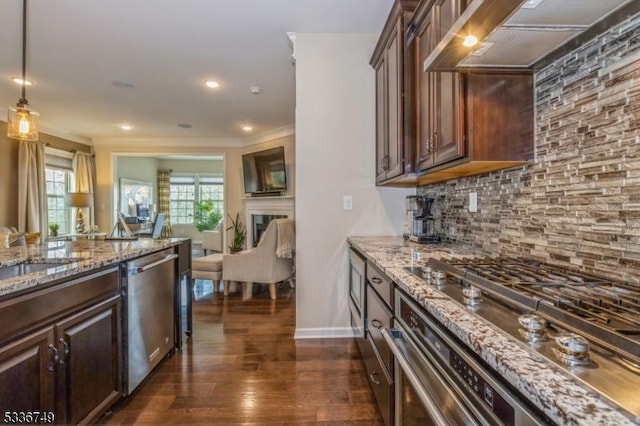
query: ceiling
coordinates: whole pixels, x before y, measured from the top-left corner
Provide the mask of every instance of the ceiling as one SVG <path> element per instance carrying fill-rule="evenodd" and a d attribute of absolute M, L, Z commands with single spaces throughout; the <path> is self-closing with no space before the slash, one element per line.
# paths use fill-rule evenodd
<path fill-rule="evenodd" d="M 27 78 L 35 82 L 27 88 L 27 98 L 31 107 L 40 113 L 42 131 L 80 141 L 115 138 L 196 138 L 244 141 L 294 124 L 295 94 L 295 70 L 291 59 L 292 50 L 287 33 L 379 33 L 394 0 L 28 0 Z M 21 40 L 22 0 L 4 0 L 0 17 L 0 38 L 2 45 L 0 60 L 0 108 L 15 105 L 20 96 L 20 86 L 9 79 L 21 75 Z M 203 86 L 206 79 L 219 81 L 222 87 L 212 90 Z M 124 123 L 130 123 L 134 128 L 127 133 L 118 126 Z M 249 135 L 240 128 L 246 124 L 254 126 L 253 132 Z M 250 91 L 251 86 L 261 87 L 261 93 L 257 96 Z M 177 124 L 189 124 L 192 128 L 182 128 Z"/>

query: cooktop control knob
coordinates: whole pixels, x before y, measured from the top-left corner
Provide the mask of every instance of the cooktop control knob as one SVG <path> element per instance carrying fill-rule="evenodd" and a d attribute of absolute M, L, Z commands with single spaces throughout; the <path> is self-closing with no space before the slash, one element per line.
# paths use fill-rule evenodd
<path fill-rule="evenodd" d="M 482 299 L 481 300 L 482 293 L 480 289 L 476 287 L 470 286 L 462 290 L 464 302 L 469 306 L 475 306 L 481 303 Z"/>
<path fill-rule="evenodd" d="M 518 321 L 521 327 L 520 331 L 523 336 L 530 342 L 534 342 L 543 341 L 547 339 L 546 335 L 545 330 L 547 326 L 547 321 L 543 318 L 538 315 L 532 314 L 523 314 L 518 317 Z"/>
<path fill-rule="evenodd" d="M 589 354 L 589 342 L 583 337 L 574 333 L 561 333 L 556 336 L 555 340 L 558 347 L 553 349 L 557 356 L 569 365 L 586 365 L 590 363 Z"/>
<path fill-rule="evenodd" d="M 430 266 L 426 266 L 422 268 L 422 277 L 430 281 L 433 270 Z"/>

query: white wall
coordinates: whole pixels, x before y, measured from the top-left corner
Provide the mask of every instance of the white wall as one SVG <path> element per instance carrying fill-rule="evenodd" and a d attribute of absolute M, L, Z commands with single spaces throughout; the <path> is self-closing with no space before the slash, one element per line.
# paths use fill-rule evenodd
<path fill-rule="evenodd" d="M 200 141 L 176 140 L 94 140 L 94 146 L 96 157 L 97 182 L 95 195 L 96 213 L 96 223 L 104 230 L 111 230 L 113 222 L 118 190 L 118 180 L 114 179 L 118 158 L 171 155 L 182 156 L 222 156 L 224 160 L 225 194 L 225 210 L 234 218 L 237 211 L 243 219 L 245 206 L 242 176 L 241 155 L 246 152 L 262 150 L 281 145 L 285 146 L 285 153 L 288 173 L 287 178 L 291 185 L 287 195 L 293 195 L 292 191 L 295 186 L 295 158 L 294 137 L 289 133 L 286 137 L 279 133 L 275 137 L 265 139 L 245 147 L 240 141 L 238 147 L 218 146 L 214 140 L 204 142 Z M 226 237 L 227 242 L 231 236 L 229 230 Z M 158 164 L 166 165 L 163 160 Z"/>
<path fill-rule="evenodd" d="M 371 34 L 298 34 L 296 38 L 296 243 L 297 281 L 296 337 L 350 336 L 347 296 L 347 248 L 346 239 L 347 235 L 401 235 L 405 196 L 416 191 L 412 189 L 381 188 L 375 187 L 375 95 L 374 72 L 368 63 L 378 36 Z M 343 211 L 342 205 L 343 195 L 353 196 L 353 211 Z"/>
<path fill-rule="evenodd" d="M 157 174 L 158 162 L 155 158 L 141 157 L 119 157 L 116 162 L 116 178 L 115 185 L 119 188 L 121 178 L 125 178 L 147 182 L 152 185 L 152 203 L 157 206 Z M 119 194 L 119 190 L 114 193 L 116 203 L 116 209 L 121 210 L 117 206 L 120 206 Z M 128 212 L 122 212 L 127 216 Z"/>

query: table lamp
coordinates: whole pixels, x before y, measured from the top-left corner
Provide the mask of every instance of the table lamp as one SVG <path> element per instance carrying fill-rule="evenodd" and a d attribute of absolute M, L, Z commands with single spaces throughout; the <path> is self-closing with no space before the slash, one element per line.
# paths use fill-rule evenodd
<path fill-rule="evenodd" d="M 76 223 L 75 229 L 77 233 L 81 233 L 85 231 L 84 216 L 82 209 L 87 208 L 91 208 L 93 204 L 93 193 L 73 192 L 68 192 L 66 198 L 66 203 L 68 207 L 73 207 L 77 208 Z"/>

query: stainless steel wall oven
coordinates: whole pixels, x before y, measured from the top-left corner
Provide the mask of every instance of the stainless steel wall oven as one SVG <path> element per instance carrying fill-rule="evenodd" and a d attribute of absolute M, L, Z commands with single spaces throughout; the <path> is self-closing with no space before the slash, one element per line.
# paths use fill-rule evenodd
<path fill-rule="evenodd" d="M 519 397 L 518 393 L 481 361 L 471 354 L 441 325 L 422 308 L 417 305 L 404 292 L 395 289 L 395 328 L 383 330 L 383 334 L 395 357 L 395 424 L 404 426 L 415 425 L 465 425 L 474 424 L 491 425 L 496 424 L 519 425 L 551 424 L 551 422 L 527 404 Z"/>

